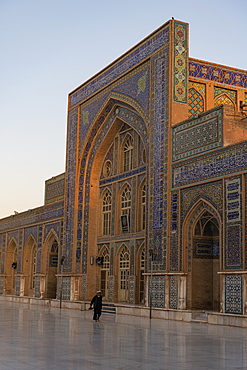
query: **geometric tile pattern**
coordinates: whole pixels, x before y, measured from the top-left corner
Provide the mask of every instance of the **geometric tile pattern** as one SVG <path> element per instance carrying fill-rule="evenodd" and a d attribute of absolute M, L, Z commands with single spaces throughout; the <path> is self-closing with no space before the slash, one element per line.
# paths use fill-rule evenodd
<path fill-rule="evenodd" d="M 210 80 L 214 81 L 228 85 L 239 86 L 247 88 L 247 74 L 236 70 L 236 71 L 210 65 L 207 65 L 207 63 L 202 63 L 198 61 L 192 60 L 189 63 L 189 75 L 192 77 L 196 77 L 202 79 Z"/>
<path fill-rule="evenodd" d="M 15 281 L 15 294 L 16 296 L 20 296 L 20 276 L 16 276 Z"/>
<path fill-rule="evenodd" d="M 204 111 L 204 100 L 201 94 L 194 88 L 190 88 L 188 92 L 188 103 L 189 107 L 188 108 L 189 116 L 192 116 L 196 114 L 199 114 Z"/>
<path fill-rule="evenodd" d="M 174 22 L 174 71 L 173 75 L 174 81 L 174 102 L 187 103 L 187 73 L 188 61 L 187 56 L 188 52 L 187 33 L 187 25 L 178 22 Z"/>
<path fill-rule="evenodd" d="M 35 297 L 38 298 L 40 297 L 40 277 L 36 276 L 35 279 L 34 294 Z"/>
<path fill-rule="evenodd" d="M 110 276 L 109 279 L 109 301 L 112 302 L 113 302 L 114 296 L 114 276 Z"/>
<path fill-rule="evenodd" d="M 170 289 L 169 308 L 172 309 L 177 309 L 178 305 L 178 277 L 176 276 L 170 276 Z"/>
<path fill-rule="evenodd" d="M 135 304 L 135 278 L 133 277 L 129 277 L 129 303 L 133 304 L 134 302 Z"/>
<path fill-rule="evenodd" d="M 217 148 L 222 146 L 222 109 L 217 110 L 212 111 L 214 112 L 204 114 L 203 116 L 193 120 L 189 120 L 176 125 L 173 129 L 172 133 L 173 149 L 172 147 L 173 155 L 173 161 L 178 160 Z"/>
<path fill-rule="evenodd" d="M 152 292 L 152 306 L 155 307 L 161 307 L 159 308 L 165 307 L 165 276 L 163 276 L 153 275 L 152 278 L 151 282 Z M 150 278 L 151 280 L 151 275 Z"/>
<path fill-rule="evenodd" d="M 62 299 L 65 300 L 70 300 L 70 294 L 71 284 L 71 280 L 70 276 L 66 277 L 68 276 L 64 276 L 62 277 L 63 281 L 63 286 Z M 61 277 L 60 278 L 61 280 Z"/>
<path fill-rule="evenodd" d="M 235 314 L 242 314 L 243 312 L 242 291 L 242 277 L 238 275 L 226 275 L 225 278 L 225 311 L 226 313 Z"/>

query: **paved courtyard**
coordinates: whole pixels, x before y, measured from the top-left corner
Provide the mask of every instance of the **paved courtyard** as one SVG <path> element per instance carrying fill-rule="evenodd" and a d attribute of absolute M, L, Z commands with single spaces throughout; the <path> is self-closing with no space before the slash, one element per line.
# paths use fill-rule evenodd
<path fill-rule="evenodd" d="M 0 337 L 0 370 L 21 369 L 25 370 L 36 369 L 58 369 L 62 370 L 83 369 L 101 369 L 114 370 L 118 369 L 167 370 L 176 370 L 237 369 L 247 369 L 247 329 L 208 325 L 201 323 L 187 323 L 118 315 L 103 314 L 99 323 L 92 322 L 92 311 L 84 311 L 53 308 L 42 306 L 22 304 L 0 301 L 0 320 L 1 324 Z"/>

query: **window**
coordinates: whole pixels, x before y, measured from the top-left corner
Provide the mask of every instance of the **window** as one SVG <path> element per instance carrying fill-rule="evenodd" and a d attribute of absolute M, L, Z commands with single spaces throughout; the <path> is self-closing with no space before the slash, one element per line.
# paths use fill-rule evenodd
<path fill-rule="evenodd" d="M 108 177 L 111 176 L 112 172 L 112 164 L 110 160 L 107 160 L 104 164 L 103 171 L 104 177 Z"/>
<path fill-rule="evenodd" d="M 103 215 L 103 235 L 108 235 L 110 234 L 111 226 L 111 214 L 112 200 L 112 196 L 110 191 L 108 190 L 104 193 L 103 200 L 103 205 L 102 209 Z"/>
<path fill-rule="evenodd" d="M 126 140 L 125 141 L 123 151 L 123 169 L 125 173 L 133 168 L 133 138 L 129 135 L 128 135 Z"/>
<path fill-rule="evenodd" d="M 120 266 L 119 264 L 120 270 L 120 289 L 123 290 L 128 289 L 129 268 L 130 266 L 130 255 L 128 250 L 126 246 L 125 245 L 121 252 L 120 257 Z"/>
<path fill-rule="evenodd" d="M 124 189 L 122 193 L 121 200 L 121 216 L 126 216 L 127 220 L 126 219 L 129 228 L 130 215 L 131 205 L 131 189 L 129 185 L 127 185 Z M 124 231 L 128 231 L 128 228 L 127 230 Z"/>

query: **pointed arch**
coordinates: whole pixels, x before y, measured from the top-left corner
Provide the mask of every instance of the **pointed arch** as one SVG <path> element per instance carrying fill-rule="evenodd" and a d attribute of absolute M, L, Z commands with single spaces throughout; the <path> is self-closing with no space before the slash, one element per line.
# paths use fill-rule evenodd
<path fill-rule="evenodd" d="M 22 271 L 25 277 L 24 295 L 29 296 L 33 296 L 34 294 L 34 288 L 36 271 L 37 253 L 37 244 L 32 234 L 30 234 L 27 239 L 24 246 L 23 251 Z"/>
<path fill-rule="evenodd" d="M 232 99 L 228 94 L 224 93 L 223 93 L 219 95 L 215 98 L 214 105 L 214 106 L 225 105 L 229 105 L 234 107 L 235 109 L 236 105 L 235 103 Z"/>
<path fill-rule="evenodd" d="M 17 270 L 18 264 L 17 266 L 18 260 L 18 247 L 15 238 L 12 238 L 9 243 L 6 250 L 5 259 L 4 269 L 6 277 L 5 284 L 5 294 L 16 294 L 16 278 Z"/>
<path fill-rule="evenodd" d="M 88 255 L 97 255 L 97 238 L 102 234 L 101 230 L 102 226 L 100 209 L 101 205 L 101 200 L 100 187 L 107 183 L 119 175 L 119 164 L 118 159 L 120 147 L 120 138 L 116 139 L 118 135 L 124 135 L 124 132 L 120 132 L 125 122 L 134 133 L 135 140 L 142 143 L 141 149 L 147 149 L 148 135 L 148 122 L 144 120 L 142 114 L 137 111 L 138 105 L 134 106 L 130 105 L 130 101 L 126 96 L 125 101 L 111 98 L 107 100 L 99 113 L 92 123 L 84 142 L 79 161 L 79 166 L 77 174 L 77 181 L 78 187 L 76 193 L 78 197 L 78 206 L 75 214 L 77 226 L 77 232 L 73 234 L 77 237 L 73 245 L 81 245 L 83 252 L 80 257 L 80 261 L 76 260 L 76 262 L 81 269 L 82 274 L 94 269 L 88 262 Z M 111 189 L 114 200 L 117 200 L 113 204 L 114 208 L 112 212 L 116 216 L 116 220 L 112 218 L 111 233 L 119 234 L 121 229 L 120 225 L 119 199 L 117 187 L 115 184 Z M 112 143 L 114 147 L 116 158 L 113 164 L 112 173 L 110 177 L 101 177 L 103 162 L 106 158 L 111 158 L 107 154 Z M 140 160 L 140 165 L 145 172 L 145 164 Z M 73 221 L 71 219 L 69 225 L 72 225 Z M 139 157 L 139 151 L 136 149 Z"/>
<path fill-rule="evenodd" d="M 222 237 L 221 222 L 221 218 L 218 212 L 212 204 L 201 197 L 187 214 L 182 227 L 182 234 L 184 270 L 188 274 L 187 281 L 187 307 L 190 309 L 199 309 L 219 311 L 220 293 L 219 277 L 218 273 L 220 269 L 220 249 Z"/>
<path fill-rule="evenodd" d="M 41 273 L 46 274 L 47 274 L 49 263 L 49 257 L 53 243 L 56 241 L 58 244 L 59 240 L 59 237 L 56 231 L 55 231 L 53 227 L 49 232 L 45 239 L 44 244 L 43 242 L 42 253 L 41 272 Z"/>

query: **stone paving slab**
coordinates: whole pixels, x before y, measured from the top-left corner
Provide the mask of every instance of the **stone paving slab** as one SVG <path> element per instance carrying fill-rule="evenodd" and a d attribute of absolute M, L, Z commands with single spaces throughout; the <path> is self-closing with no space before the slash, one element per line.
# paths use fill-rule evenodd
<path fill-rule="evenodd" d="M 189 323 L 120 315 L 103 314 L 99 323 L 92 320 L 92 312 L 24 304 L 0 301 L 0 370 L 21 370 L 40 369 L 45 370 L 106 369 L 115 370 L 119 369 L 166 370 L 197 370 L 222 369 L 226 370 L 247 369 L 247 334 L 246 329 L 226 326 L 218 326 L 199 323 Z"/>

